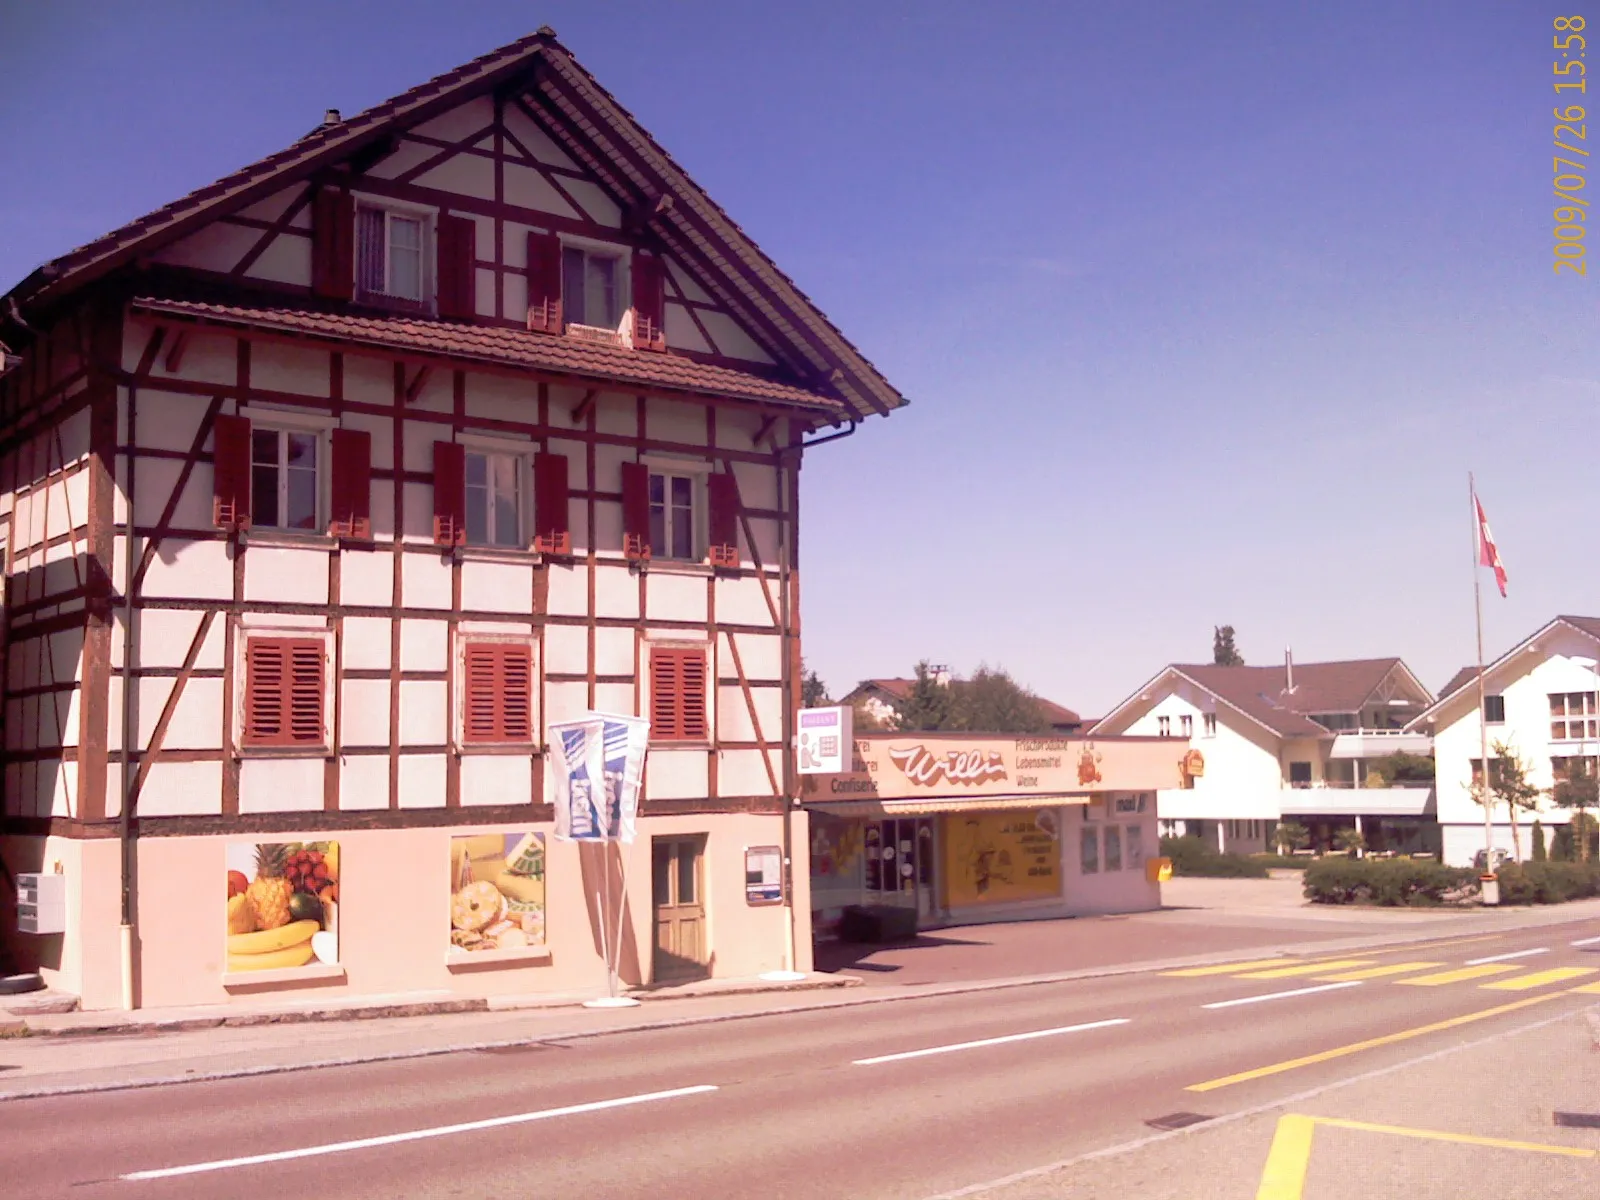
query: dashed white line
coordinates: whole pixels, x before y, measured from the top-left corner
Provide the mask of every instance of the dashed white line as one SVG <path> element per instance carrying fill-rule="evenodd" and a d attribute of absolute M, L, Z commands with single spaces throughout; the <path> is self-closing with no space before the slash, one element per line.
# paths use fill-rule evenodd
<path fill-rule="evenodd" d="M 1600 937 L 1591 937 L 1570 942 L 1569 945 L 1575 947 L 1579 947 L 1593 944 L 1600 943 Z"/>
<path fill-rule="evenodd" d="M 940 1046 L 852 1061 L 854 1065 L 871 1065 L 1047 1037 L 1130 1024 L 1130 1018 L 1105 1020 L 1063 1027 L 1052 1028 Z"/>
<path fill-rule="evenodd" d="M 1201 1009 L 1220 1009 L 1312 994 L 1361 986 L 1363 981 L 1350 981 L 1271 993 L 1201 1005 Z"/>
<path fill-rule="evenodd" d="M 558 1117 L 606 1110 L 716 1091 L 716 1085 L 693 1086 L 475 1121 L 295 1149 L 130 1173 L 119 1176 L 124 1181 L 145 1181 L 325 1155 L 509 1126 Z"/>
<path fill-rule="evenodd" d="M 1479 958 L 1465 961 L 1465 966 L 1474 966 L 1534 956 L 1550 952 L 1548 948 L 1536 948 L 1526 950 Z"/>

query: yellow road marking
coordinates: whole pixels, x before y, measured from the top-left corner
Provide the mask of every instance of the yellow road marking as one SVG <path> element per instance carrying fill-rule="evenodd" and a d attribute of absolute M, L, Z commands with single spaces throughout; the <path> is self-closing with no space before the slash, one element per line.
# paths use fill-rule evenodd
<path fill-rule="evenodd" d="M 1552 1144 L 1526 1142 L 1465 1134 L 1383 1125 L 1338 1118 L 1310 1117 L 1297 1114 L 1287 1114 L 1279 1119 L 1255 1200 L 1302 1200 L 1315 1130 L 1318 1125 L 1434 1141 L 1584 1159 L 1600 1158 L 1600 1153 L 1592 1149 Z"/>
<path fill-rule="evenodd" d="M 1443 1021 L 1382 1036 L 1188 1086 L 1185 1091 L 1205 1092 L 1332 1060 L 1337 1058 L 1463 1025 L 1544 1002 L 1569 993 L 1565 992 L 1549 992 Z"/>
<path fill-rule="evenodd" d="M 1480 985 L 1484 989 L 1516 991 L 1527 990 L 1582 977 L 1600 972 L 1600 968 L 1587 968 L 1566 967 L 1551 969 L 1518 977 Z"/>
<path fill-rule="evenodd" d="M 1422 948 L 1425 952 L 1438 947 L 1504 939 L 1505 934 L 1492 934 L 1410 943 L 1385 949 L 1381 948 L 1362 952 L 1377 955 L 1400 953 L 1410 953 Z"/>
<path fill-rule="evenodd" d="M 1397 984 L 1416 986 L 1439 986 L 1517 970 L 1517 967 L 1503 964 L 1485 964 L 1396 981 Z"/>
<path fill-rule="evenodd" d="M 1600 982 L 1596 982 L 1570 990 L 1577 994 L 1596 995 L 1600 995 Z"/>
<path fill-rule="evenodd" d="M 1189 968 L 1162 972 L 1161 975 L 1171 977 L 1196 977 L 1226 974 L 1231 972 L 1299 962 L 1304 960 L 1286 957 Z"/>
<path fill-rule="evenodd" d="M 1373 960 L 1369 958 L 1359 959 L 1339 959 L 1250 972 L 1235 977 L 1246 979 L 1272 979 L 1314 974 L 1321 971 L 1370 965 Z"/>
<path fill-rule="evenodd" d="M 1445 964 L 1434 962 L 1406 962 L 1343 972 L 1324 976 L 1320 975 L 1316 979 L 1338 982 L 1358 981 L 1435 968 Z"/>

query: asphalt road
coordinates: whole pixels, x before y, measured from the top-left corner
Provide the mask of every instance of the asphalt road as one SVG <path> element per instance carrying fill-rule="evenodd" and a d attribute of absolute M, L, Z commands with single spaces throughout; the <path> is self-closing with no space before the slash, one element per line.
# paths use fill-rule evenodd
<path fill-rule="evenodd" d="M 1206 974 L 1146 974 L 887 1003 L 397 1062 L 0 1105 L 0 1177 L 12 1196 L 236 1197 L 930 1197 L 1150 1134 L 1149 1120 L 1182 1111 L 1214 1116 L 1255 1107 L 1452 1044 L 1600 1003 L 1600 931 L 1593 922 L 1264 965 L 1257 979 L 1242 965 Z M 1470 1102 L 1443 1096 L 1430 1120 L 1446 1125 L 1451 1104 Z"/>

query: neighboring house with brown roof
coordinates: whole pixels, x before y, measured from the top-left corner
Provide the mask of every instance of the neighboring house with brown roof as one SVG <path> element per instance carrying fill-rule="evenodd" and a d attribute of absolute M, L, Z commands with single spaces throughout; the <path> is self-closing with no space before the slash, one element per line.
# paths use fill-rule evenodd
<path fill-rule="evenodd" d="M 1169 665 L 1092 727 L 1093 733 L 1167 736 L 1186 740 L 1202 756 L 1203 772 L 1180 777 L 1158 795 L 1158 812 L 1167 831 L 1206 837 L 1220 846 L 1251 851 L 1270 849 L 1274 824 L 1289 818 L 1307 825 L 1319 842 L 1329 842 L 1338 826 L 1360 827 L 1373 848 L 1429 849 L 1432 837 L 1432 789 L 1367 787 L 1369 761 L 1399 750 L 1427 754 L 1428 738 L 1402 729 L 1434 698 L 1399 658 L 1297 664 L 1288 656 L 1275 666 L 1218 666 L 1210 664 Z"/>
<path fill-rule="evenodd" d="M 1522 856 L 1531 855 L 1531 822 L 1538 818 L 1546 828 L 1567 823 L 1571 811 L 1554 806 L 1548 792 L 1564 776 L 1572 760 L 1581 759 L 1592 774 L 1600 754 L 1600 714 L 1596 714 L 1597 662 L 1600 658 L 1600 617 L 1557 616 L 1486 665 L 1484 673 L 1484 723 L 1480 719 L 1477 667 L 1464 668 L 1441 691 L 1436 701 L 1411 721 L 1409 728 L 1432 736 L 1436 766 L 1438 810 L 1446 862 L 1469 866 L 1491 836 L 1495 849 L 1513 851 L 1510 819 L 1503 805 L 1494 808 L 1492 828 L 1486 836 L 1483 808 L 1473 800 L 1470 785 L 1480 774 L 1485 739 L 1493 760 L 1497 741 L 1512 749 L 1527 767 L 1528 781 L 1543 790 L 1536 810 L 1518 815 Z"/>
<path fill-rule="evenodd" d="M 879 678 L 864 680 L 838 701 L 839 704 L 859 707 L 881 722 L 891 726 L 898 718 L 902 705 L 909 699 L 916 680 L 906 678 Z M 1075 733 L 1083 727 L 1084 722 L 1074 711 L 1041 697 L 1035 698 L 1048 720 L 1051 731 L 1065 735 Z M 941 669 L 935 673 L 936 680 L 956 688 L 962 687 L 962 681 L 951 679 L 948 672 Z"/>
<path fill-rule="evenodd" d="M 790 845 L 791 721 L 800 653 L 792 570 L 804 452 L 906 402 L 893 386 L 553 35 L 544 29 L 352 117 L 336 113 L 280 151 L 38 268 L 0 300 L 0 534 L 8 548 L 6 724 L 0 851 L 9 870 L 63 872 L 71 923 L 46 978 L 91 1009 L 118 1005 L 127 978 L 140 1006 L 226 1002 L 241 985 L 461 992 L 588 989 L 606 975 L 576 845 L 553 841 L 549 724 L 596 710 L 651 720 L 639 834 L 667 851 L 627 880 L 621 963 L 633 983 L 691 974 L 750 975 L 785 964 L 787 934 L 809 964 L 808 914 L 748 903 L 711 881 L 745 878 L 745 847 Z M 223 861 L 246 883 L 245 843 L 344 841 L 348 896 L 301 896 L 299 912 L 341 902 L 336 937 L 295 941 L 267 977 L 262 955 L 223 953 Z M 36 967 L 41 943 L 21 934 L 2 890 L 0 932 Z M 493 971 L 453 971 L 466 951 L 496 950 Z M 119 909 L 138 959 L 117 963 Z M 230 904 L 230 933 L 248 938 L 255 918 Z M 269 853 L 258 871 L 275 882 L 290 869 Z M 701 888 L 720 906 L 708 923 Z"/>

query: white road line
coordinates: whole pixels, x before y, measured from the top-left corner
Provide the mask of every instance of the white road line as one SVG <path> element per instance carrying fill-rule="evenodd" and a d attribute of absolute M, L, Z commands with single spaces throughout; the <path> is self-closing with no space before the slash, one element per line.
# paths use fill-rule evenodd
<path fill-rule="evenodd" d="M 1202 1005 L 1202 1009 L 1219 1009 L 1305 995 L 1362 986 L 1362 981 L 1343 982 L 1271 993 Z"/>
<path fill-rule="evenodd" d="M 929 1048 L 857 1060 L 853 1060 L 853 1065 L 872 1065 L 964 1050 L 1129 1024 L 1131 1019 L 1110 1019 L 1101 1021 L 1070 1026 L 1053 1028 Z"/>
<path fill-rule="evenodd" d="M 1569 946 L 1577 947 L 1600 943 L 1600 937 L 1591 937 L 1570 942 Z"/>
<path fill-rule="evenodd" d="M 118 1177 L 126 1181 L 144 1181 L 331 1154 L 502 1127 L 558 1117 L 618 1108 L 674 1098 L 717 1091 L 715 1084 L 693 1086 L 470 1122 L 303 1148 L 124 1174 Z"/>
<path fill-rule="evenodd" d="M 1466 961 L 1464 965 L 1469 966 L 1474 966 L 1534 956 L 1550 952 L 1548 948 L 1536 948 L 1522 951 L 1480 958 Z"/>

